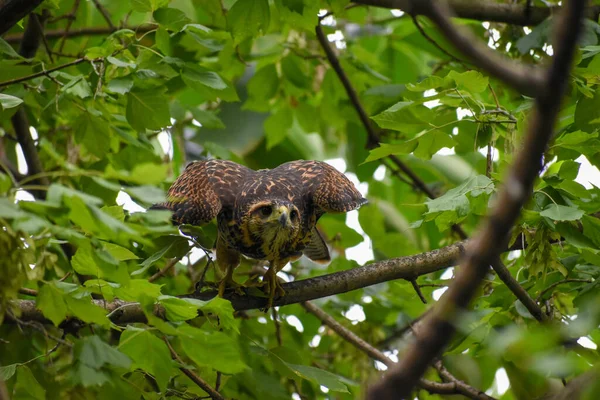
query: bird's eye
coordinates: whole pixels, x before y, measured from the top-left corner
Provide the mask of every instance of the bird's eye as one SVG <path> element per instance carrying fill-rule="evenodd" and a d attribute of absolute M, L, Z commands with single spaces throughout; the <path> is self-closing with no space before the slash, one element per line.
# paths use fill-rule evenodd
<path fill-rule="evenodd" d="M 296 220 L 298 217 L 298 212 L 296 210 L 292 210 L 290 214 L 290 218 L 293 220 Z"/>
<path fill-rule="evenodd" d="M 270 206 L 264 206 L 260 208 L 260 214 L 264 216 L 268 216 L 272 214 L 272 207 Z"/>

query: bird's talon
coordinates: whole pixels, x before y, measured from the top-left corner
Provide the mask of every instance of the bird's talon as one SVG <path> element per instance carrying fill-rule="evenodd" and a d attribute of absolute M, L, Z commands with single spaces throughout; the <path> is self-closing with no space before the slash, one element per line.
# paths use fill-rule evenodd
<path fill-rule="evenodd" d="M 224 279 L 219 283 L 218 294 L 219 297 L 224 297 L 225 291 L 229 289 L 233 289 L 234 292 L 238 294 L 243 295 L 245 294 L 242 285 L 236 282 L 232 279 L 226 279 L 228 278 Z"/>

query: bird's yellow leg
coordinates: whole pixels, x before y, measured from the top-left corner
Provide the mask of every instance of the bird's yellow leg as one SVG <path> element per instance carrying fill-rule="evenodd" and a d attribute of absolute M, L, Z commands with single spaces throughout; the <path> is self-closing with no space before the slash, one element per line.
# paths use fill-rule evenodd
<path fill-rule="evenodd" d="M 233 280 L 233 272 L 240 262 L 240 256 L 238 252 L 228 247 L 223 240 L 219 237 L 216 244 L 217 252 L 217 262 L 221 271 L 225 270 L 226 272 L 225 277 L 220 282 L 218 292 L 219 297 L 223 297 L 226 289 L 229 288 L 234 288 L 237 293 L 243 294 L 243 290 L 241 289 L 241 285 Z"/>
<path fill-rule="evenodd" d="M 234 266 L 228 266 L 227 269 L 226 276 L 221 280 L 219 284 L 218 295 L 220 297 L 224 297 L 224 293 L 227 288 L 231 288 L 235 289 L 235 292 L 238 293 L 243 294 L 243 290 L 241 289 L 241 285 L 233 280 L 233 274 Z"/>
<path fill-rule="evenodd" d="M 265 291 L 268 295 L 268 302 L 266 310 L 270 309 L 273 305 L 273 301 L 276 296 L 281 296 L 285 295 L 285 291 L 282 286 L 276 274 L 278 270 L 274 265 L 268 269 L 263 278 L 264 285 L 266 290 Z"/>

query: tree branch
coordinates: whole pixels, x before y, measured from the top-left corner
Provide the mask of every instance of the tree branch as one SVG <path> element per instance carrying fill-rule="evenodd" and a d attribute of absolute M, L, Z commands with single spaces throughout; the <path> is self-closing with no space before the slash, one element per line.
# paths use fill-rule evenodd
<path fill-rule="evenodd" d="M 198 386 L 207 393 L 208 393 L 213 400 L 225 400 L 225 398 L 198 375 L 192 371 L 182 366 L 178 368 L 187 376 Z M 175 351 L 169 341 L 164 336 L 164 340 L 171 354 L 171 357 L 180 364 L 184 364 L 181 358 Z"/>
<path fill-rule="evenodd" d="M 436 24 L 447 40 L 451 43 L 476 66 L 485 70 L 489 73 L 527 96 L 534 97 L 540 92 L 543 81 L 540 73 L 528 66 L 518 63 L 500 55 L 475 37 L 467 30 L 459 26 L 454 25 L 451 20 L 452 12 L 443 1 L 424 0 L 419 3 L 425 14 Z"/>
<path fill-rule="evenodd" d="M 537 25 L 560 10 L 561 6 L 539 7 L 532 6 L 530 8 L 523 4 L 509 3 L 498 3 L 490 0 L 476 2 L 469 0 L 447 0 L 448 5 L 453 11 L 456 16 L 460 18 L 527 26 L 528 25 Z M 413 5 L 414 0 L 353 0 L 354 3 L 371 6 L 393 9 L 399 9 L 414 15 L 422 15 L 426 13 Z M 600 10 L 600 6 L 591 6 L 585 10 L 586 17 L 596 21 Z"/>
<path fill-rule="evenodd" d="M 71 38 L 85 36 L 92 36 L 108 34 L 114 32 L 114 29 L 107 27 L 90 27 L 88 28 L 83 28 L 70 30 L 64 29 L 47 30 L 44 34 L 47 40 L 65 38 Z M 133 26 L 126 26 L 120 29 L 128 29 L 136 32 L 137 33 L 146 33 L 150 31 L 155 30 L 157 26 L 152 24 L 143 24 L 145 25 Z M 12 44 L 20 42 L 23 38 L 23 34 L 11 34 L 5 36 L 3 39 L 7 42 Z"/>
<path fill-rule="evenodd" d="M 314 315 L 342 338 L 373 359 L 381 362 L 391 368 L 396 363 L 379 350 L 339 323 L 333 317 L 317 306 L 312 303 L 307 301 L 302 304 L 306 311 Z M 493 398 L 459 380 L 448 372 L 448 375 L 452 378 L 450 383 L 444 383 L 421 379 L 418 385 L 429 392 L 439 394 L 461 394 L 469 398 L 479 400 L 495 400 Z"/>
<path fill-rule="evenodd" d="M 412 280 L 419 276 L 440 270 L 456 264 L 464 248 L 466 242 L 459 242 L 446 247 L 417 255 L 386 260 L 351 269 L 317 277 L 285 283 L 282 286 L 286 294 L 274 300 L 273 306 L 280 306 L 293 304 L 346 292 L 388 281 L 398 279 Z M 106 309 L 112 322 L 116 324 L 125 324 L 139 322 L 147 322 L 141 306 L 137 303 L 132 303 L 119 300 L 108 302 L 102 299 L 95 299 L 93 303 Z M 267 304 L 267 298 L 249 295 L 241 295 L 232 290 L 226 292 L 224 297 L 231 301 L 234 309 L 238 311 L 264 308 Z M 21 310 L 21 319 L 25 321 L 31 320 L 42 322 L 48 322 L 37 308 L 34 300 L 17 300 L 13 303 Z M 216 290 L 211 290 L 184 296 L 204 300 L 209 300 L 217 295 Z M 156 312 L 160 315 L 161 309 L 157 308 Z"/>
<path fill-rule="evenodd" d="M 566 15 L 558 24 L 557 49 L 546 75 L 536 102 L 522 149 L 518 154 L 502 189 L 499 194 L 497 202 L 490 216 L 483 224 L 475 238 L 468 244 L 467 253 L 454 281 L 428 317 L 424 319 L 422 328 L 396 368 L 389 372 L 381 382 L 371 388 L 368 399 L 389 399 L 406 398 L 431 362 L 442 350 L 453 335 L 455 328 L 453 324 L 457 317 L 457 313 L 467 306 L 484 277 L 488 267 L 498 256 L 509 232 L 520 213 L 521 208 L 530 196 L 534 181 L 542 166 L 542 160 L 548 141 L 552 135 L 563 95 L 565 91 L 578 36 L 581 31 L 581 20 L 584 14 L 586 0 L 574 0 L 566 2 L 565 11 Z"/>
<path fill-rule="evenodd" d="M 4 0 L 0 5 L 0 35 L 6 32 L 35 9 L 44 0 Z"/>
<path fill-rule="evenodd" d="M 380 142 L 380 136 L 373 126 L 352 85 L 348 77 L 342 68 L 338 59 L 328 42 L 319 23 L 315 29 L 318 41 L 326 53 L 327 58 L 343 85 L 368 135 L 368 139 L 367 148 L 379 146 Z M 512 276 L 506 267 L 499 258 L 491 265 L 500 278 L 515 295 L 534 317 L 541 321 L 546 317 L 538 305 Z M 396 155 L 389 155 L 387 158 L 392 162 L 413 182 L 414 186 L 427 195 L 429 198 L 434 199 L 438 196 L 407 166 Z M 454 224 L 451 229 L 463 240 L 468 238 L 467 234 L 460 225 Z M 444 52 L 446 51 L 425 34 L 423 30 L 419 29 L 426 38 L 431 41 Z M 421 28 L 417 20 L 413 19 L 418 28 Z M 423 299 L 422 295 L 417 289 L 417 294 Z"/>
<path fill-rule="evenodd" d="M 40 174 L 44 172 L 35 143 L 30 132 L 30 126 L 24 106 L 21 106 L 11 118 L 11 120 L 17 140 L 21 147 L 28 167 L 28 175 L 32 176 Z M 23 40 L 20 45 L 19 50 L 19 54 L 26 58 L 30 58 L 34 57 L 40 44 L 43 27 L 35 14 L 31 14 L 25 31 Z M 33 182 L 39 185 L 48 186 L 49 184 L 48 178 L 42 175 Z M 41 190 L 36 190 L 31 193 L 37 198 L 44 198 L 46 193 Z"/>
<path fill-rule="evenodd" d="M 73 61 L 48 69 L 32 74 L 25 76 L 5 81 L 0 83 L 0 88 L 11 85 L 27 81 L 41 76 L 45 76 L 55 71 L 70 67 L 84 62 L 89 61 L 93 62 L 101 60 L 101 58 L 91 60 L 84 57 Z"/>
<path fill-rule="evenodd" d="M 111 30 L 111 32 L 115 31 L 116 29 L 115 25 L 113 24 L 107 11 L 103 6 L 104 5 L 100 4 L 98 0 L 92 0 L 95 6 L 107 23 L 107 24 Z"/>

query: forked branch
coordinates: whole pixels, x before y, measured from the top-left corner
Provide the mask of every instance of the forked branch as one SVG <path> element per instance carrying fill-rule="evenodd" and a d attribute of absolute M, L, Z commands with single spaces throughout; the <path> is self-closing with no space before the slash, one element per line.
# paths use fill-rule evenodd
<path fill-rule="evenodd" d="M 564 18 L 557 25 L 557 48 L 551 64 L 544 76 L 544 82 L 536 99 L 523 146 L 510 170 L 504 185 L 500 192 L 495 206 L 489 217 L 485 220 L 474 239 L 469 242 L 464 260 L 456 278 L 430 315 L 424 319 L 422 327 L 414 342 L 403 356 L 399 364 L 378 384 L 371 388 L 368 399 L 406 399 L 434 358 L 438 356 L 453 335 L 455 328 L 453 322 L 457 320 L 458 313 L 466 308 L 484 277 L 490 264 L 498 257 L 502 247 L 498 245 L 506 242 L 508 233 L 518 217 L 521 209 L 531 194 L 533 184 L 541 169 L 543 157 L 548 142 L 552 135 L 574 56 L 577 39 L 581 30 L 582 20 L 586 4 L 585 0 L 573 0 L 566 2 Z"/>

